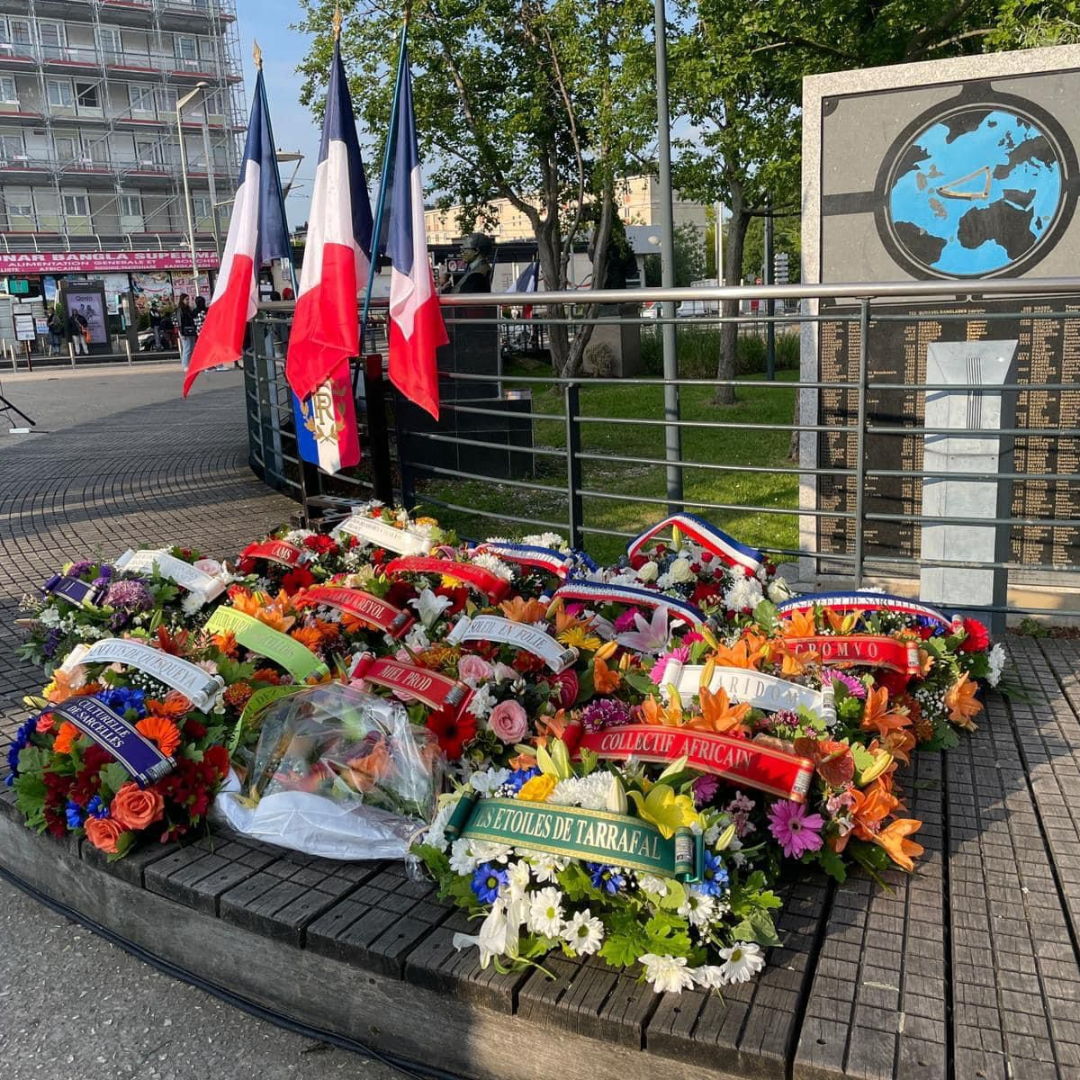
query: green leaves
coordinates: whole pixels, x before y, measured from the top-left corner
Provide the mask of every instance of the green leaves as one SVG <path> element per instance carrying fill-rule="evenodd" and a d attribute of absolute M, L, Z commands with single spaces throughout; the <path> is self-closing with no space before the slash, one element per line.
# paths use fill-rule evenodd
<path fill-rule="evenodd" d="M 775 634 L 779 621 L 779 615 L 777 607 L 768 600 L 763 600 L 754 608 L 754 619 L 765 635 L 771 636 Z"/>

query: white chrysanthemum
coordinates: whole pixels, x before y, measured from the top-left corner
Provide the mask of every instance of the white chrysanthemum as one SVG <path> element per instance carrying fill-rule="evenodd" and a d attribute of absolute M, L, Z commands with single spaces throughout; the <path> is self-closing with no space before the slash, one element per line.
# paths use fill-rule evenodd
<path fill-rule="evenodd" d="M 503 785 L 509 777 L 509 770 L 504 767 L 499 769 L 476 772 L 470 776 L 469 782 L 473 790 L 483 797 L 489 796 Z"/>
<path fill-rule="evenodd" d="M 726 961 L 721 967 L 722 977 L 728 982 L 747 982 L 765 967 L 765 961 L 761 948 L 756 943 L 738 942 L 732 947 L 720 950 L 720 956 Z"/>
<path fill-rule="evenodd" d="M 563 939 L 578 956 L 589 956 L 598 952 L 603 942 L 604 930 L 602 922 L 597 917 L 591 917 L 589 909 L 576 913 L 563 929 Z"/>
<path fill-rule="evenodd" d="M 598 772 L 582 778 L 574 777 L 561 781 L 557 784 L 548 801 L 560 806 L 575 806 L 592 810 L 602 810 L 607 808 L 608 800 L 611 793 L 613 777 L 609 772 Z"/>
<path fill-rule="evenodd" d="M 430 646 L 430 642 L 424 626 L 418 623 L 411 628 L 404 640 L 405 645 L 414 651 L 421 651 L 425 650 Z"/>
<path fill-rule="evenodd" d="M 678 914 L 688 920 L 691 925 L 702 927 L 707 926 L 713 919 L 715 915 L 715 904 L 712 898 L 696 889 L 692 888 L 687 891 L 685 902 L 678 909 Z"/>
<path fill-rule="evenodd" d="M 645 892 L 662 897 L 668 895 L 669 887 L 667 883 L 664 879 L 651 875 L 643 874 L 638 876 L 638 885 Z"/>
<path fill-rule="evenodd" d="M 496 556 L 486 552 L 470 556 L 472 563 L 487 570 L 506 581 L 511 581 L 513 577 L 512 570 L 501 560 Z"/>
<path fill-rule="evenodd" d="M 525 898 L 531 881 L 531 871 L 527 862 L 522 859 L 508 865 L 507 869 L 508 883 L 503 887 L 502 894 L 506 896 L 512 901 L 518 901 Z"/>
<path fill-rule="evenodd" d="M 43 626 L 51 629 L 59 626 L 61 619 L 59 611 L 54 607 L 46 606 L 41 612 L 38 618 Z"/>
<path fill-rule="evenodd" d="M 693 986 L 693 979 L 687 967 L 687 960 L 683 957 L 661 956 L 647 952 L 639 958 L 645 969 L 645 977 L 656 993 L 665 992 L 679 993 Z"/>
<path fill-rule="evenodd" d="M 564 925 L 563 894 L 557 887 L 549 886 L 531 895 L 528 917 L 528 926 L 531 932 L 550 938 L 556 938 L 560 936 Z"/>
<path fill-rule="evenodd" d="M 727 983 L 721 966 L 702 966 L 691 970 L 691 977 L 696 985 L 706 989 L 722 989 Z"/>
<path fill-rule="evenodd" d="M 466 710 L 479 720 L 486 719 L 498 701 L 490 688 L 486 683 L 474 691 Z"/>
<path fill-rule="evenodd" d="M 569 866 L 570 859 L 545 853 L 522 849 L 521 854 L 527 857 L 532 865 L 535 878 L 538 882 L 543 883 L 553 882 L 557 880 L 557 873 Z"/>
<path fill-rule="evenodd" d="M 456 805 L 456 801 L 444 804 L 437 812 L 425 836 L 424 843 L 443 851 L 446 847 L 445 828 Z"/>
<path fill-rule="evenodd" d="M 181 601 L 181 608 L 184 614 L 190 616 L 196 615 L 205 603 L 205 597 L 200 592 L 186 592 Z"/>
<path fill-rule="evenodd" d="M 317 535 L 314 531 L 302 529 L 294 529 L 285 534 L 284 541 L 293 545 L 300 546 L 306 538 Z"/>
<path fill-rule="evenodd" d="M 723 601 L 726 610 L 739 611 L 748 608 L 752 610 L 762 601 L 764 595 L 760 584 L 756 579 L 743 577 L 736 580 L 724 594 Z"/>
<path fill-rule="evenodd" d="M 990 671 L 987 677 L 987 681 L 991 687 L 995 687 L 999 684 L 1007 658 L 1003 645 L 999 642 L 994 645 L 987 655 L 987 659 L 990 666 Z"/>
<path fill-rule="evenodd" d="M 460 838 L 452 842 L 450 853 L 450 867 L 457 875 L 467 875 L 473 873 L 480 861 L 472 852 L 472 842 L 467 838 Z"/>
<path fill-rule="evenodd" d="M 506 864 L 511 856 L 513 850 L 509 845 L 477 839 L 472 839 L 471 844 L 471 850 L 478 863 L 491 862 Z"/>

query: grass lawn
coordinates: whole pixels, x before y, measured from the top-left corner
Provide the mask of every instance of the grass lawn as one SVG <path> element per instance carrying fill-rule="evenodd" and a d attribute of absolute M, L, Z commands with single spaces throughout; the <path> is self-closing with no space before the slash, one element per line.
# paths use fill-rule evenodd
<path fill-rule="evenodd" d="M 742 541 L 760 547 L 797 548 L 797 517 L 746 510 L 697 509 L 692 502 L 796 509 L 799 479 L 795 475 L 721 472 L 684 465 L 684 490 L 687 507 Z M 626 549 L 623 534 L 635 534 L 665 515 L 665 505 L 640 500 L 665 497 L 665 467 L 603 460 L 583 462 L 583 489 L 624 497 L 620 499 L 584 497 L 584 526 L 587 551 L 597 560 L 612 561 Z M 418 495 L 484 511 L 565 523 L 568 517 L 565 492 L 523 490 L 500 482 L 432 479 L 418 485 Z M 786 456 L 790 432 L 782 430 L 681 429 L 683 462 L 792 467 Z M 775 388 L 743 388 L 738 391 L 739 401 L 732 407 L 714 406 L 709 385 L 681 388 L 681 415 L 684 420 L 777 424 L 791 424 L 795 389 L 781 384 Z M 617 385 L 583 385 L 580 394 L 581 416 L 655 420 L 663 416 L 663 388 L 628 382 Z M 662 426 L 582 421 L 582 452 L 653 458 L 664 458 L 664 430 Z M 501 534 L 512 536 L 531 531 L 529 527 L 428 504 L 423 507 L 461 535 L 476 537 Z M 566 487 L 566 465 L 562 457 L 537 456 L 534 482 L 555 488 Z M 565 424 L 561 421 L 534 421 L 534 446 L 565 449 Z M 562 389 L 533 384 L 533 412 L 563 415 Z M 795 381 L 797 372 L 779 372 L 778 383 Z M 507 374 L 529 374 L 517 368 Z"/>

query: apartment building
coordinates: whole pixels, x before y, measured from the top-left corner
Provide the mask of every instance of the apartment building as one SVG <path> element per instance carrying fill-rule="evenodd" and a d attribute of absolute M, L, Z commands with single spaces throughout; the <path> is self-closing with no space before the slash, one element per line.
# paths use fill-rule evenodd
<path fill-rule="evenodd" d="M 238 134 L 246 123 L 234 0 L 0 0 L 0 276 L 28 279 L 49 275 L 184 270 L 190 275 L 191 260 L 176 112 L 177 101 L 203 83 L 202 91 L 181 112 L 200 266 L 216 266 L 215 230 L 223 243 L 239 162 Z"/>

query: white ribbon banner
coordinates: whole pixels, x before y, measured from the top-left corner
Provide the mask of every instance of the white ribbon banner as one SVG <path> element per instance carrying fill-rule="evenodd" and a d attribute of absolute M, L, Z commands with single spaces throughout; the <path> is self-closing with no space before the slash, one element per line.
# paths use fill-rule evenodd
<path fill-rule="evenodd" d="M 165 549 L 156 550 L 148 549 L 133 551 L 129 549 L 116 560 L 115 567 L 120 570 L 135 573 L 149 573 L 154 571 L 201 598 L 203 603 L 213 600 L 225 590 L 225 582 L 168 553 Z"/>
<path fill-rule="evenodd" d="M 445 640 L 453 645 L 476 640 L 492 641 L 522 649 L 543 660 L 554 674 L 559 674 L 575 664 L 579 654 L 577 649 L 564 646 L 554 638 L 530 625 L 515 622 L 499 616 L 482 615 L 470 620 L 467 616 L 460 619 Z"/>
<path fill-rule="evenodd" d="M 195 664 L 152 647 L 130 640 L 110 638 L 99 640 L 74 660 L 84 665 L 103 663 L 117 663 L 136 668 L 169 687 L 183 694 L 199 711 L 209 712 L 225 682 L 220 676 L 212 676 Z M 75 655 L 74 651 L 63 666 L 64 671 Z"/>
<path fill-rule="evenodd" d="M 433 541 L 408 529 L 399 529 L 384 522 L 361 514 L 354 514 L 338 525 L 336 531 L 357 537 L 375 545 L 403 555 L 426 555 L 430 553 Z"/>
<path fill-rule="evenodd" d="M 716 666 L 708 688 L 712 693 L 724 688 L 730 701 L 747 704 L 765 711 L 796 710 L 801 706 L 815 714 L 830 727 L 835 724 L 836 716 L 834 695 L 831 685 L 820 691 L 749 669 Z M 704 665 L 686 665 L 674 660 L 669 660 L 666 668 L 662 693 L 666 701 L 668 697 L 667 683 L 675 686 L 684 705 L 688 705 L 699 691 Z"/>

